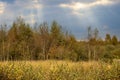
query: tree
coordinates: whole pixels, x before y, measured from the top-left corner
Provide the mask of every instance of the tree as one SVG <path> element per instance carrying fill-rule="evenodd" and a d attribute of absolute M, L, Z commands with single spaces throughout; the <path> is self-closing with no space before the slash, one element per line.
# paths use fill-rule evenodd
<path fill-rule="evenodd" d="M 114 35 L 112 38 L 112 43 L 113 45 L 117 45 L 118 44 L 118 40 L 116 36 Z"/>
<path fill-rule="evenodd" d="M 8 32 L 7 36 L 8 42 L 7 40 L 8 44 L 8 49 L 9 59 L 15 59 L 15 55 L 19 54 L 18 53 L 17 51 L 18 47 L 17 49 L 18 39 L 18 33 L 17 24 L 14 22 Z"/>
<path fill-rule="evenodd" d="M 5 59 L 6 55 L 4 54 L 6 54 L 5 50 L 6 52 L 5 48 L 6 38 L 6 26 L 8 25 L 4 24 L 6 25 L 1 25 L 0 30 L 0 47 L 1 51 L 0 49 L 1 53 L 0 51 L 1 60 Z"/>
<path fill-rule="evenodd" d="M 28 24 L 26 24 L 24 20 L 20 19 L 17 21 L 18 25 L 18 31 L 19 41 L 19 45 L 21 53 L 24 57 L 22 58 L 27 59 L 32 59 L 32 54 L 33 50 L 32 52 L 33 46 L 33 42 L 34 44 L 33 37 L 33 32 Z"/>
<path fill-rule="evenodd" d="M 94 32 L 94 36 L 95 40 L 97 40 L 99 36 L 99 32 L 97 28 L 95 28 Z"/>
<path fill-rule="evenodd" d="M 98 42 L 99 36 L 99 32 L 97 28 L 96 27 L 93 31 L 90 26 L 89 28 L 88 26 L 88 56 L 89 60 L 94 59 L 95 61 L 97 53 L 96 48 L 98 47 L 98 43 L 100 42 Z"/>
<path fill-rule="evenodd" d="M 97 28 L 93 29 L 90 27 L 89 26 L 87 30 L 88 35 L 87 37 L 87 41 L 77 41 L 74 35 L 70 33 L 67 31 L 63 30 L 62 26 L 55 21 L 52 22 L 51 26 L 47 26 L 49 25 L 45 22 L 40 25 L 34 25 L 34 27 L 31 27 L 31 25 L 27 24 L 23 19 L 19 18 L 17 18 L 13 23 L 10 28 L 5 28 L 8 26 L 6 25 L 1 25 L 0 28 L 0 60 L 38 60 L 43 59 L 41 60 L 52 59 L 62 60 L 66 59 L 74 61 L 85 60 L 100 60 L 98 59 L 105 60 L 110 60 L 114 58 L 118 58 L 119 60 L 120 54 L 119 56 L 120 48 L 120 43 L 117 38 L 117 36 L 113 36 L 111 40 L 111 38 L 110 34 L 106 34 L 105 41 L 108 44 L 104 44 L 104 42 L 101 38 L 100 40 L 99 32 Z"/>
<path fill-rule="evenodd" d="M 45 60 L 49 58 L 48 57 L 49 50 L 51 46 L 51 39 L 48 26 L 47 23 L 44 23 L 40 25 L 40 33 L 41 39 L 42 53 L 44 54 L 44 58 Z"/>
<path fill-rule="evenodd" d="M 110 34 L 106 34 L 105 41 L 107 44 L 111 44 L 111 38 Z"/>
<path fill-rule="evenodd" d="M 9 52 L 11 56 L 10 57 L 15 60 L 18 59 L 24 59 L 25 60 L 29 58 L 30 59 L 31 54 L 30 54 L 32 50 L 33 38 L 33 34 L 31 29 L 29 25 L 25 23 L 25 21 L 23 19 L 19 18 L 17 18 L 16 21 L 15 20 L 9 31 L 8 32 L 8 38 Z"/>
<path fill-rule="evenodd" d="M 88 27 L 88 39 L 89 41 L 92 37 L 92 32 L 91 27 Z"/>
<path fill-rule="evenodd" d="M 62 43 L 63 37 L 62 30 L 60 29 L 62 29 L 60 25 L 55 21 L 52 22 L 54 23 L 52 23 L 50 32 L 52 40 L 52 44 L 57 45 L 59 46 L 60 44 L 61 41 Z"/>
<path fill-rule="evenodd" d="M 93 49 L 94 47 L 93 51 L 94 49 L 93 54 L 93 58 L 95 61 L 97 54 L 96 48 L 98 47 L 97 41 L 98 43 L 99 32 L 97 28 L 95 28 L 94 33 L 94 44 Z"/>
<path fill-rule="evenodd" d="M 64 47 L 63 45 L 64 45 L 64 35 L 63 36 L 62 27 L 55 21 L 53 21 L 50 29 L 50 35 L 52 40 L 51 41 L 52 48 L 50 49 L 51 55 L 54 57 L 55 55 L 57 55 L 57 53 L 58 53 L 58 55 L 61 54 L 62 55 L 61 51 L 60 51 L 60 49 L 57 48 L 62 48 L 62 45 Z M 57 58 L 60 56 L 57 56 Z M 60 52 L 58 52 L 59 50 Z M 56 52 L 57 52 L 57 53 Z"/>
<path fill-rule="evenodd" d="M 88 57 L 90 61 L 91 59 L 91 53 L 90 44 L 90 40 L 92 37 L 91 33 L 92 35 L 91 27 L 88 27 Z"/>

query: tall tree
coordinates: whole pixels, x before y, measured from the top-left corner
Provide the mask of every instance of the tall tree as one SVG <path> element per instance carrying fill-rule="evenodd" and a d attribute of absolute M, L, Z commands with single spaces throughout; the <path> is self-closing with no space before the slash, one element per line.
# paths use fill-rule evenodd
<path fill-rule="evenodd" d="M 51 44 L 51 39 L 49 30 L 48 25 L 47 23 L 44 23 L 40 25 L 40 33 L 41 39 L 42 53 L 44 54 L 44 58 L 45 60 L 48 59 L 48 55 Z"/>
<path fill-rule="evenodd" d="M 0 49 L 1 53 L 0 51 L 0 56 L 3 56 L 1 58 L 2 60 L 5 59 L 5 53 L 6 55 L 5 48 L 6 36 L 6 23 L 5 25 L 1 25 L 0 28 L 0 45 L 1 51 Z"/>
<path fill-rule="evenodd" d="M 14 22 L 12 26 L 8 32 L 8 42 L 10 47 L 9 52 L 10 50 L 11 58 L 12 58 L 16 60 L 17 58 L 15 57 L 20 57 L 17 59 L 23 58 L 21 59 L 26 59 L 30 58 L 31 54 L 30 56 L 30 47 L 32 46 L 30 46 L 33 42 L 33 38 L 32 40 L 33 36 L 31 35 L 33 35 L 32 31 L 29 26 L 30 25 L 27 25 L 23 19 L 19 18 L 17 18 L 15 22 Z"/>
<path fill-rule="evenodd" d="M 97 28 L 95 28 L 94 32 L 94 36 L 95 40 L 97 40 L 99 36 L 99 32 Z"/>
<path fill-rule="evenodd" d="M 113 45 L 117 45 L 118 44 L 118 40 L 116 36 L 114 35 L 112 38 L 112 43 Z"/>
<path fill-rule="evenodd" d="M 98 46 L 99 33 L 98 29 L 96 27 L 93 31 L 91 28 L 92 27 L 88 27 L 88 56 L 89 60 L 94 59 L 96 59 L 96 54 L 97 56 L 96 48 L 98 47 L 97 44 Z"/>
<path fill-rule="evenodd" d="M 91 27 L 88 27 L 88 38 L 87 36 L 88 40 L 89 41 L 92 37 L 92 32 Z"/>
<path fill-rule="evenodd" d="M 62 30 L 61 26 L 55 21 L 53 21 L 51 25 L 50 31 L 50 35 L 52 40 L 51 39 L 51 44 L 52 46 L 50 50 L 52 57 L 56 57 L 54 55 L 61 53 L 57 51 L 59 51 L 58 48 L 60 48 L 63 44 L 64 43 Z M 57 53 L 56 54 L 56 52 L 57 52 Z M 58 56 L 57 55 L 57 57 L 58 57 Z"/>
<path fill-rule="evenodd" d="M 17 51 L 18 37 L 18 33 L 17 24 L 14 22 L 8 32 L 7 36 L 8 42 L 7 40 L 8 44 L 8 49 L 9 59 L 15 59 L 15 55 L 19 54 L 18 53 Z"/>
<path fill-rule="evenodd" d="M 29 25 L 25 23 L 25 21 L 21 19 L 19 20 L 18 21 L 18 29 L 19 41 L 19 43 L 20 41 L 19 46 L 23 46 L 20 48 L 22 48 L 22 52 L 20 53 L 24 53 L 21 55 L 23 55 L 25 59 L 30 59 L 32 57 L 32 53 L 30 52 L 32 52 L 33 40 L 33 33 Z"/>
<path fill-rule="evenodd" d="M 94 44 L 93 49 L 94 47 L 93 51 L 94 49 L 93 54 L 93 58 L 95 61 L 97 54 L 96 48 L 98 47 L 97 41 L 98 43 L 99 32 L 97 28 L 95 28 L 94 33 Z"/>
<path fill-rule="evenodd" d="M 88 27 L 88 57 L 90 61 L 91 59 L 91 52 L 90 45 L 90 41 L 92 37 L 92 32 L 91 27 Z"/>
<path fill-rule="evenodd" d="M 63 38 L 61 37 L 63 37 L 62 34 L 61 26 L 55 21 L 54 20 L 51 26 L 51 30 L 50 31 L 52 39 L 54 45 L 58 45 L 59 43 L 59 41 L 60 43 Z"/>
<path fill-rule="evenodd" d="M 111 44 L 111 38 L 110 34 L 106 34 L 105 41 L 107 44 Z"/>

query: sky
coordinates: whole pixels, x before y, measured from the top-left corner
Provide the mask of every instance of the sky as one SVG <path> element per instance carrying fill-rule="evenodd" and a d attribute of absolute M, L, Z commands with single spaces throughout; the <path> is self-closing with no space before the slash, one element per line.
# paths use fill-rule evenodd
<path fill-rule="evenodd" d="M 119 40 L 120 38 L 120 0 L 0 0 L 0 24 L 6 24 L 4 23 L 11 25 L 16 18 L 20 16 L 28 23 L 31 25 L 33 25 L 36 23 L 40 24 L 41 23 L 45 21 L 46 23 L 47 21 L 49 25 L 53 20 L 56 20 L 61 26 L 62 24 L 63 29 L 70 31 L 71 33 L 75 35 L 75 37 L 79 40 L 83 40 L 87 38 L 87 29 L 90 25 L 92 29 L 97 28 L 99 31 L 100 37 L 104 38 L 107 33 L 118 36 Z"/>

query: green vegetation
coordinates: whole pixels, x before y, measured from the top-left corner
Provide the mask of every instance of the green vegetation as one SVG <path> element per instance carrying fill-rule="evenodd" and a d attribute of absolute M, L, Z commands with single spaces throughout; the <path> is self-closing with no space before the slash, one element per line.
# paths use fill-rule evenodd
<path fill-rule="evenodd" d="M 29 24 L 25 23 L 24 19 L 18 18 L 16 21 L 15 20 L 11 26 L 12 27 L 7 28 L 7 25 L 1 25 L 0 28 L 0 59 L 1 61 L 12 60 L 45 60 L 49 59 L 62 60 L 83 61 L 94 60 L 98 61 L 96 60 L 110 61 L 110 62 L 114 59 L 120 59 L 120 43 L 115 35 L 112 38 L 110 34 L 106 34 L 106 36 L 105 40 L 102 40 L 99 35 L 99 32 L 97 28 L 93 30 L 92 29 L 91 27 L 88 28 L 88 32 L 86 29 L 86 33 L 88 33 L 88 37 L 86 41 L 77 41 L 75 37 L 67 31 L 63 30 L 62 26 L 60 25 L 55 21 L 54 20 L 50 27 L 47 23 L 43 23 L 39 25 L 37 25 L 37 24 L 31 27 Z"/>
<path fill-rule="evenodd" d="M 120 78 L 120 64 L 116 62 L 110 64 L 102 62 L 79 62 L 61 61 L 30 61 L 25 62 L 23 61 L 18 61 L 16 62 L 1 62 L 0 65 L 0 80 L 119 80 Z"/>
<path fill-rule="evenodd" d="M 51 26 L 50 26 L 46 23 L 45 22 L 39 25 L 30 26 L 30 25 L 26 23 L 23 19 L 19 18 L 8 28 L 7 25 L 1 25 L 0 28 L 0 76 L 0 80 L 119 80 L 120 78 L 120 60 L 119 62 L 120 56 L 120 42 L 115 35 L 112 38 L 110 34 L 106 34 L 106 36 L 104 40 L 101 39 L 99 35 L 99 31 L 96 27 L 93 31 L 91 27 L 88 27 L 88 32 L 86 29 L 86 33 L 88 33 L 87 40 L 83 41 L 77 41 L 77 39 L 71 34 L 67 31 L 63 30 L 62 26 L 60 25 L 55 21 L 52 22 Z M 43 60 L 44 61 L 39 61 L 39 60 Z M 49 61 L 52 60 L 54 61 Z"/>

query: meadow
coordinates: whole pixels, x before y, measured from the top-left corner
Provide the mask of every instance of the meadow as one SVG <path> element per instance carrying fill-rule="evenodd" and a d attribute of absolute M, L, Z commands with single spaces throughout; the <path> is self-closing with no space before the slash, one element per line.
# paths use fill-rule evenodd
<path fill-rule="evenodd" d="M 80 61 L 82 62 L 63 61 L 51 60 L 47 60 L 45 61 L 10 61 L 0 62 L 0 80 L 120 80 L 120 63 L 118 62 L 107 63 L 100 61 L 92 61 L 86 62 Z"/>

